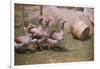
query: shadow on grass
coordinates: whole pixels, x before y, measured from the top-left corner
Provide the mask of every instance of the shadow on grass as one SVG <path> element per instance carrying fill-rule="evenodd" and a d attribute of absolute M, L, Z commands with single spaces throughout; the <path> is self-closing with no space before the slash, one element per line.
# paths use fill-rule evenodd
<path fill-rule="evenodd" d="M 39 52 L 41 52 L 45 50 L 50 50 L 57 52 L 67 52 L 72 51 L 70 49 L 66 49 L 66 48 L 60 46 L 56 46 L 52 47 L 49 49 L 48 48 L 48 46 L 43 46 L 42 49 L 39 47 L 38 47 L 31 49 L 25 49 L 23 48 L 15 49 L 15 52 L 19 54 L 29 54 Z"/>
<path fill-rule="evenodd" d="M 56 52 L 56 51 L 59 52 L 69 52 L 70 50 L 63 47 L 57 46 L 53 47 L 49 50 L 52 50 Z"/>

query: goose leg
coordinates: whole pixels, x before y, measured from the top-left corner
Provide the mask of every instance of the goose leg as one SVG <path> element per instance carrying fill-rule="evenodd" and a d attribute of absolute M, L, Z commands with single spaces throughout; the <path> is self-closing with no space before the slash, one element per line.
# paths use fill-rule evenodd
<path fill-rule="evenodd" d="M 43 50 L 41 46 L 39 46 L 41 51 Z"/>
<path fill-rule="evenodd" d="M 39 48 L 41 52 L 43 50 L 41 46 L 37 41 L 36 43 L 35 43 L 37 47 L 35 48 Z"/>
<path fill-rule="evenodd" d="M 48 43 L 48 49 L 50 49 L 51 48 L 51 44 Z"/>

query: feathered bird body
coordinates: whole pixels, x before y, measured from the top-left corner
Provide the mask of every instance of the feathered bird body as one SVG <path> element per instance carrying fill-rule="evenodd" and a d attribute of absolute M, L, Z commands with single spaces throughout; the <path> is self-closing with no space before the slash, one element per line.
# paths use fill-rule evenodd
<path fill-rule="evenodd" d="M 64 33 L 62 29 L 60 32 L 54 32 L 51 36 L 52 39 L 62 40 L 64 37 Z"/>
<path fill-rule="evenodd" d="M 48 41 L 48 42 L 50 45 L 51 46 L 57 45 L 63 41 L 64 37 L 64 23 L 66 22 L 63 22 L 61 26 L 61 28 L 60 32 L 51 32 L 50 36 L 47 41 Z"/>

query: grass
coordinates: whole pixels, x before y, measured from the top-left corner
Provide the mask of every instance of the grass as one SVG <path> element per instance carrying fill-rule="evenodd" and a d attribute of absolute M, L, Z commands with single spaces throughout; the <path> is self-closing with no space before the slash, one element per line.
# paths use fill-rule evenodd
<path fill-rule="evenodd" d="M 63 44 L 62 45 L 66 50 L 59 51 L 51 50 L 46 50 L 39 52 L 39 51 L 31 53 L 27 53 L 21 54 L 15 53 L 15 65 L 19 65 L 30 64 L 39 64 L 43 63 L 41 64 L 46 63 L 58 63 L 67 62 L 71 62 L 86 61 L 93 61 L 94 59 L 94 53 L 93 48 L 94 50 L 93 43 L 93 37 L 88 39 L 84 41 L 77 40 L 72 38 L 73 37 L 69 34 L 68 33 L 66 37 L 65 35 L 65 39 Z M 66 49 L 65 46 L 66 42 L 68 47 Z"/>
<path fill-rule="evenodd" d="M 26 52 L 28 53 L 23 53 L 23 54 L 21 53 L 19 54 L 15 52 L 15 65 L 19 65 L 32 64 L 38 64 L 53 63 L 59 63 L 68 62 L 72 62 L 87 61 L 93 61 L 94 59 L 94 38 L 93 36 L 88 38 L 87 40 L 83 41 L 78 40 L 74 39 L 73 38 L 71 34 L 65 32 L 64 39 L 64 40 L 61 46 L 61 47 L 64 49 L 60 51 L 59 49 L 59 51 L 53 50 L 52 49 L 48 50 L 38 51 L 30 53 Z M 15 14 L 16 15 L 15 26 L 15 36 L 17 36 L 24 35 L 23 28 L 24 23 L 23 20 L 21 13 L 21 8 L 20 11 L 17 7 Z M 54 26 L 52 26 L 50 30 L 56 30 L 56 31 L 58 30 L 58 26 L 55 25 Z M 33 18 L 32 23 L 34 24 L 36 21 L 35 22 Z M 57 27 L 53 27 L 55 26 L 56 26 Z M 36 18 L 35 20 L 37 20 Z"/>

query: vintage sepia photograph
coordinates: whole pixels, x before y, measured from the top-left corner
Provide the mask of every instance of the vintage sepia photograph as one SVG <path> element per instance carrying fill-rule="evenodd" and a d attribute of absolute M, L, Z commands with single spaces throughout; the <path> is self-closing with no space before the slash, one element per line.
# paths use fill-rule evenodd
<path fill-rule="evenodd" d="M 14 65 L 28 65 L 33 64 L 31 65 L 38 64 L 43 64 L 56 63 L 60 63 L 77 62 L 90 61 L 94 61 L 94 8 L 90 7 L 85 7 L 63 6 L 49 5 L 45 5 L 29 4 L 15 3 L 14 6 Z"/>

